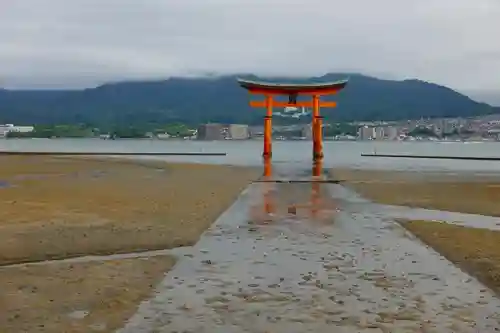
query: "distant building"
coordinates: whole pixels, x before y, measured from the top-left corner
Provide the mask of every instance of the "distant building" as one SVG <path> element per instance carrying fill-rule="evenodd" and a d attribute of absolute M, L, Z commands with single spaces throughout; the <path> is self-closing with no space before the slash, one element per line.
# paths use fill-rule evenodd
<path fill-rule="evenodd" d="M 396 127 L 392 126 L 389 126 L 385 128 L 385 132 L 384 134 L 386 139 L 389 140 L 396 140 L 398 137 L 398 130 Z"/>
<path fill-rule="evenodd" d="M 250 133 L 248 125 L 238 124 L 230 124 L 228 130 L 229 134 L 229 138 L 235 140 L 242 140 L 247 139 L 250 137 Z"/>
<path fill-rule="evenodd" d="M 166 133 L 157 133 L 156 136 L 158 139 L 169 139 L 170 137 L 170 135 L 169 134 L 165 132 Z"/>
<path fill-rule="evenodd" d="M 302 129 L 302 134 L 301 136 L 306 138 L 308 140 L 312 140 L 312 124 L 307 124 L 309 125 L 305 125 Z"/>
<path fill-rule="evenodd" d="M 393 126 L 379 126 L 373 127 L 367 126 L 363 126 L 358 129 L 358 138 L 361 140 L 396 140 L 398 136 L 398 129 Z"/>
<path fill-rule="evenodd" d="M 249 133 L 251 138 L 262 137 L 264 133 L 264 129 L 263 126 L 249 126 Z"/>
<path fill-rule="evenodd" d="M 398 131 L 396 127 L 390 126 L 381 126 L 375 128 L 375 137 L 373 137 L 377 140 L 396 140 L 398 135 Z"/>
<path fill-rule="evenodd" d="M 200 140 L 224 140 L 224 135 L 223 133 L 224 127 L 222 124 L 214 123 L 210 123 L 208 124 L 204 124 L 199 126 L 198 128 L 197 135 L 197 139 Z"/>
<path fill-rule="evenodd" d="M 16 126 L 13 124 L 0 124 L 0 137 L 5 137 L 8 133 L 12 132 L 21 133 L 29 133 L 34 131 L 34 126 Z"/>
<path fill-rule="evenodd" d="M 384 140 L 385 136 L 385 128 L 383 127 L 375 127 L 374 130 L 374 136 L 373 138 L 377 140 Z"/>
<path fill-rule="evenodd" d="M 360 127 L 358 130 L 358 136 L 360 140 L 373 140 L 376 136 L 375 129 L 374 127 L 366 126 L 367 125 Z"/>
<path fill-rule="evenodd" d="M 8 125 L 0 125 L 0 137 L 5 137 L 9 131 L 10 130 L 10 126 Z"/>

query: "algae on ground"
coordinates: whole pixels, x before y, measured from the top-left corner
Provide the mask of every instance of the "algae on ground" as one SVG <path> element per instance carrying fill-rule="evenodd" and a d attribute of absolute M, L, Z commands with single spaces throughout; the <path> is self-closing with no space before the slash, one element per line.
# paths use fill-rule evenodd
<path fill-rule="evenodd" d="M 261 174 L 259 169 L 216 165 L 183 164 L 126 160 L 103 159 L 60 158 L 44 157 L 2 157 L 0 165 L 0 179 L 8 180 L 13 186 L 0 189 L 0 264 L 42 260 L 92 254 L 107 254 L 170 248 L 194 244 L 202 233 L 236 198 L 243 189 Z"/>
<path fill-rule="evenodd" d="M 153 291 L 157 284 L 163 279 L 165 274 L 175 263 L 174 258 L 167 256 L 156 257 L 72 263 L 54 263 L 0 268 L 0 283 L 2 287 L 2 297 L 0 297 L 0 325 L 2 333 L 37 332 L 68 332 L 79 333 L 96 332 L 111 333 L 120 328 L 135 312 L 141 301 L 153 296 Z"/>

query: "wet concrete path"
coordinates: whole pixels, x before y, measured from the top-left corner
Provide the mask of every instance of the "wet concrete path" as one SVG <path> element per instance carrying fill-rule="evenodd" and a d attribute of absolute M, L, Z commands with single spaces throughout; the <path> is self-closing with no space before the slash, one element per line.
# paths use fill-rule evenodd
<path fill-rule="evenodd" d="M 184 255 L 158 288 L 155 297 L 143 303 L 120 333 L 156 332 L 226 332 L 277 332 L 494 332 L 500 329 L 500 302 L 491 292 L 440 256 L 406 235 L 405 231 L 393 221 L 374 209 L 372 205 L 339 185 L 323 184 L 284 184 L 258 183 L 249 187 L 235 204 L 206 232 L 190 254 Z"/>

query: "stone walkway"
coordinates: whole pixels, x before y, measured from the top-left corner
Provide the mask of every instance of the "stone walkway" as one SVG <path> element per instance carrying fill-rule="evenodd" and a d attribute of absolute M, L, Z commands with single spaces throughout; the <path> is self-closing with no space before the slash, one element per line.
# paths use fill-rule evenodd
<path fill-rule="evenodd" d="M 228 211 L 206 232 L 190 254 L 183 255 L 158 288 L 155 297 L 143 303 L 120 333 L 153 332 L 157 333 L 178 332 L 234 333 L 247 332 L 271 333 L 316 332 L 440 332 L 496 332 L 500 327 L 500 301 L 488 290 L 440 256 L 407 235 L 403 229 L 374 206 L 338 185 L 324 184 L 319 185 L 320 200 L 315 204 L 319 210 L 317 216 L 311 216 L 311 184 L 280 184 L 258 183 L 249 187 Z M 264 209 L 264 193 L 268 193 L 273 213 L 267 214 Z"/>

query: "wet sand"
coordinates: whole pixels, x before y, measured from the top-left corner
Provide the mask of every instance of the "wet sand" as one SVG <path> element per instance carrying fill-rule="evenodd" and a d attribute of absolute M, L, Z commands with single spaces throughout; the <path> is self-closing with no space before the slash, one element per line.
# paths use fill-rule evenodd
<path fill-rule="evenodd" d="M 164 278 L 165 273 L 174 263 L 174 258 L 167 256 L 159 256 L 149 258 L 116 260 L 111 261 L 63 264 L 57 263 L 41 265 L 28 265 L 12 268 L 0 268 L 0 285 L 2 285 L 2 295 L 0 299 L 0 328 L 1 333 L 40 332 L 52 333 L 57 332 L 87 333 L 94 332 L 111 333 L 121 326 L 125 320 L 133 314 L 141 300 L 151 296 L 155 286 Z"/>
<path fill-rule="evenodd" d="M 0 264 L 16 263 L 94 254 L 109 254 L 162 249 L 193 245 L 202 233 L 234 200 L 249 183 L 260 175 L 261 170 L 250 168 L 210 165 L 180 164 L 126 160 L 41 157 L 17 157 L 0 157 L 0 210 L 2 218 L 0 224 Z"/>
<path fill-rule="evenodd" d="M 435 249 L 448 259 L 475 277 L 500 295 L 500 231 L 494 231 L 486 229 L 472 228 L 454 225 L 444 222 L 416 220 L 402 221 L 402 225 L 412 233 L 424 242 Z"/>
<path fill-rule="evenodd" d="M 445 211 L 484 215 L 489 216 L 500 216 L 500 175 L 486 174 L 440 172 L 415 172 L 393 171 L 336 169 L 329 172 L 333 178 L 344 180 L 346 186 L 354 190 L 363 196 L 377 203 L 391 205 L 414 207 Z"/>
<path fill-rule="evenodd" d="M 234 200 L 245 187 L 262 173 L 257 169 L 226 166 L 182 164 L 114 159 L 2 156 L 0 162 L 0 282 L 3 287 L 0 303 L 0 332 L 114 332 L 128 318 L 133 315 L 141 301 L 151 296 L 154 289 L 174 263 L 175 258 L 164 250 L 196 244 L 199 237 Z M 141 258 L 132 252 L 144 251 Z M 94 255 L 110 255 L 98 258 Z"/>
<path fill-rule="evenodd" d="M 143 303 L 120 333 L 215 332 L 341 332 L 445 332 L 493 332 L 500 327 L 500 302 L 493 293 L 431 249 L 409 237 L 403 228 L 391 218 L 362 208 L 369 203 L 351 195 L 340 185 L 321 184 L 320 198 L 315 205 L 311 199 L 311 187 L 306 184 L 253 184 L 235 204 L 219 218 L 193 249 L 193 257 L 183 257 L 157 288 L 156 296 Z M 319 209 L 316 215 L 311 214 L 311 207 Z M 294 205 L 298 207 L 297 211 L 289 210 Z"/>

